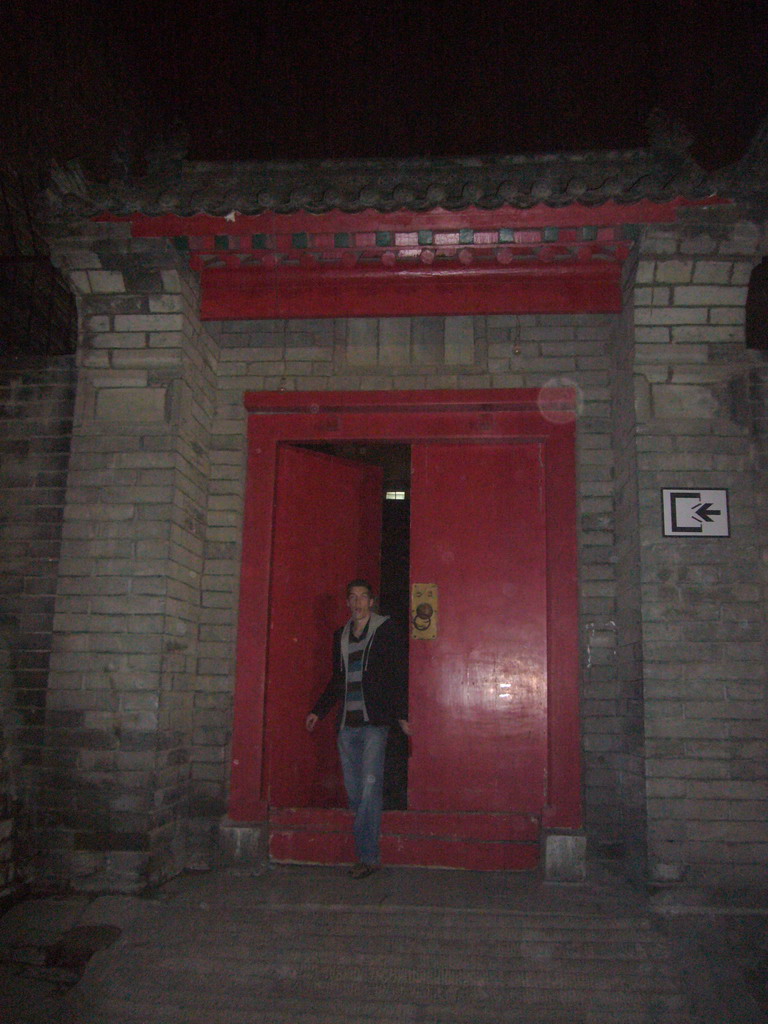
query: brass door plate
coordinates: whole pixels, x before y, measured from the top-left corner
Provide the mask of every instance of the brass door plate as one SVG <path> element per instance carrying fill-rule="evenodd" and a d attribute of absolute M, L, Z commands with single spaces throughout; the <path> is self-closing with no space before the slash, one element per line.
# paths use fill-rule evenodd
<path fill-rule="evenodd" d="M 438 594 L 438 588 L 436 584 L 413 584 L 411 594 L 411 638 L 416 639 L 422 639 L 433 640 L 437 638 Z"/>

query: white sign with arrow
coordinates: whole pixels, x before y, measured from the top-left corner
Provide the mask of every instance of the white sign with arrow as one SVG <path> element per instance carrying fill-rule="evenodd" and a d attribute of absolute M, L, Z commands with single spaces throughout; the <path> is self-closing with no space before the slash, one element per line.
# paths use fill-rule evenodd
<path fill-rule="evenodd" d="M 664 536 L 710 537 L 730 535 L 728 505 L 728 493 L 726 489 L 662 488 L 662 500 Z"/>

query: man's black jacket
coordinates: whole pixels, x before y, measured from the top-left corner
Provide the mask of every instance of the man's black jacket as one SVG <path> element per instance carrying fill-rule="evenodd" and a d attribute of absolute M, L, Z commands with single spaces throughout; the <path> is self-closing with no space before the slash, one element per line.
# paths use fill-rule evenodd
<path fill-rule="evenodd" d="M 385 618 L 377 627 L 364 656 L 364 668 L 362 680 L 362 690 L 369 723 L 373 725 L 392 725 L 399 720 L 408 718 L 407 673 L 405 645 L 391 618 Z M 351 627 L 349 622 L 334 633 L 333 642 L 333 671 L 328 684 L 311 710 L 321 719 L 340 701 L 339 722 L 343 712 L 345 693 L 345 674 L 342 653 L 342 634 Z M 373 613 L 371 620 L 381 618 Z"/>

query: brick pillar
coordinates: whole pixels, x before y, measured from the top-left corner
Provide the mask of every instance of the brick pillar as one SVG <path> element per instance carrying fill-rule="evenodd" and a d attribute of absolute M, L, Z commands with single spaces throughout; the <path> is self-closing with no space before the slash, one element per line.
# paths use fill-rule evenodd
<path fill-rule="evenodd" d="M 759 512 L 761 490 L 753 470 L 754 450 L 749 397 L 750 357 L 743 342 L 746 287 L 752 265 L 762 257 L 762 241 L 756 224 L 741 221 L 735 208 L 690 212 L 676 226 L 649 228 L 644 236 L 635 292 L 635 355 L 640 513 L 642 616 L 644 659 L 646 752 L 650 866 L 654 878 L 670 881 L 685 877 L 708 880 L 764 878 L 768 855 L 768 792 L 766 788 L 765 593 L 755 571 L 765 546 L 765 516 Z M 729 489 L 732 535 L 728 538 L 663 538 L 661 526 L 660 488 L 675 487 Z"/>
<path fill-rule="evenodd" d="M 47 875 L 68 879 L 79 888 L 136 890 L 183 868 L 185 820 L 188 814 L 195 680 L 209 474 L 208 451 L 216 372 L 214 347 L 197 319 L 198 299 L 187 273 L 167 243 L 128 239 L 124 225 L 98 226 L 91 241 L 58 240 L 54 256 L 78 293 L 81 324 L 78 385 L 50 674 L 38 814 Z"/>

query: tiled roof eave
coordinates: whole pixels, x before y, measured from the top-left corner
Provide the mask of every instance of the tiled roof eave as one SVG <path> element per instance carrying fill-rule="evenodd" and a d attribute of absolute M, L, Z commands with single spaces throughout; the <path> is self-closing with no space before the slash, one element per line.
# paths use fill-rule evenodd
<path fill-rule="evenodd" d="M 225 217 L 235 211 L 248 217 L 268 213 L 321 215 L 331 213 L 357 214 L 372 211 L 384 214 L 403 212 L 426 213 L 438 210 L 457 213 L 472 209 L 491 211 L 508 209 L 527 210 L 542 206 L 556 211 L 571 206 L 596 208 L 611 202 L 626 206 L 645 201 L 665 203 L 678 199 L 699 201 L 717 197 L 727 198 L 720 189 L 703 188 L 699 189 L 660 189 L 652 191 L 638 190 L 614 194 L 581 195 L 577 198 L 566 195 L 542 198 L 534 195 L 516 196 L 512 199 L 498 196 L 480 196 L 474 199 L 455 199 L 448 197 L 440 204 L 416 196 L 405 201 L 393 198 L 382 199 L 374 203 L 350 200 L 341 200 L 332 204 L 320 200 L 297 202 L 290 198 L 283 200 L 253 201 L 250 197 L 239 194 L 220 198 L 216 201 L 180 202 L 175 197 L 167 200 L 162 197 L 150 202 L 140 198 L 116 202 L 107 201 L 78 204 L 84 212 L 120 215 L 144 214 L 148 216 L 174 215 L 184 217 L 206 214 L 215 217 Z"/>
<path fill-rule="evenodd" d="M 235 210 L 244 215 L 275 214 L 379 213 L 481 210 L 528 209 L 541 205 L 556 210 L 573 205 L 597 207 L 611 201 L 624 205 L 647 200 L 664 203 L 676 199 L 702 200 L 716 193 L 713 181 L 691 160 L 639 151 L 529 157 L 469 158 L 463 160 L 365 161 L 328 161 L 292 164 L 180 163 L 164 172 L 133 182 L 71 188 L 71 179 L 57 182 L 51 198 L 60 211 L 154 216 L 173 215 L 185 217 L 201 214 L 223 217 Z"/>

